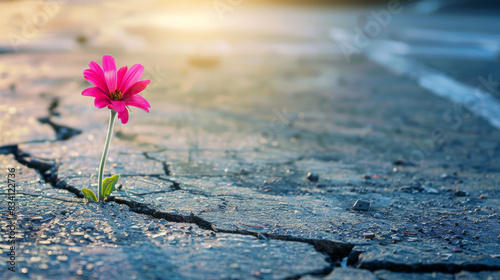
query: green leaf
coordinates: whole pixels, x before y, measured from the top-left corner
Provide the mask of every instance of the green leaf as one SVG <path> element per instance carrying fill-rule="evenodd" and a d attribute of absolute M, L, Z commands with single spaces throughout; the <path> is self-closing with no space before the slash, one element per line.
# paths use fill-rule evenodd
<path fill-rule="evenodd" d="M 82 193 L 83 191 L 85 203 L 90 202 L 97 202 L 98 200 L 96 196 L 93 192 L 92 190 L 86 188 L 82 188 Z"/>
<path fill-rule="evenodd" d="M 116 174 L 111 177 L 105 178 L 103 181 L 103 194 L 104 198 L 108 197 L 112 192 L 116 190 L 115 186 L 118 181 L 118 179 L 121 177 L 117 174 Z"/>

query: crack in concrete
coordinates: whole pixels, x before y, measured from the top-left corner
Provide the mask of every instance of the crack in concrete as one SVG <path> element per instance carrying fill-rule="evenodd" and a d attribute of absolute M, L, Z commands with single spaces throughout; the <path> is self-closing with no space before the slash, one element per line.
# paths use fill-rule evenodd
<path fill-rule="evenodd" d="M 38 121 L 43 124 L 47 124 L 51 126 L 51 127 L 54 131 L 56 135 L 56 139 L 59 141 L 63 140 L 67 140 L 77 135 L 82 133 L 82 131 L 77 129 L 55 123 L 52 121 L 50 116 L 48 117 L 44 117 L 38 118 Z"/>
<path fill-rule="evenodd" d="M 149 155 L 148 152 L 143 152 L 144 157 L 147 159 L 152 160 L 158 162 L 160 162 L 162 165 L 164 172 L 166 176 L 170 176 L 171 175 L 170 168 L 169 164 L 166 161 L 158 159 Z"/>
<path fill-rule="evenodd" d="M 145 204 L 114 197 L 110 196 L 108 201 L 129 206 L 130 210 L 139 214 L 147 215 L 154 218 L 167 220 L 171 222 L 196 224 L 201 229 L 230 234 L 249 235 L 255 236 L 256 238 L 307 243 L 314 246 L 315 250 L 328 256 L 329 265 L 321 270 L 308 272 L 303 274 L 292 276 L 286 279 L 299 279 L 306 275 L 325 276 L 332 272 L 336 262 L 345 257 L 352 259 L 348 262 L 349 266 L 365 269 L 372 271 L 383 269 L 398 272 L 433 272 L 456 273 L 463 270 L 474 272 L 488 270 L 498 270 L 498 268 L 480 264 L 449 264 L 443 263 L 421 264 L 405 264 L 381 261 L 379 262 L 360 262 L 357 256 L 352 256 L 354 244 L 338 242 L 327 240 L 300 238 L 292 236 L 267 233 L 262 233 L 245 230 L 233 230 L 218 228 L 210 222 L 200 217 L 193 214 L 189 215 L 175 214 L 156 210 Z M 15 160 L 29 168 L 35 169 L 41 176 L 45 182 L 56 188 L 65 190 L 75 195 L 76 197 L 83 198 L 81 190 L 69 184 L 58 176 L 57 172 L 59 165 L 54 161 L 37 158 L 19 149 L 18 145 L 8 145 L 4 146 L 0 146 L 0 153 L 5 155 L 12 154 Z M 169 180 L 163 177 L 163 174 L 156 174 L 158 178 Z"/>
<path fill-rule="evenodd" d="M 147 215 L 154 218 L 166 220 L 170 222 L 195 224 L 202 229 L 222 233 L 244 235 L 251 235 L 257 238 L 267 240 L 275 240 L 308 243 L 313 246 L 315 250 L 328 256 L 329 265 L 323 269 L 308 272 L 286 278 L 291 280 L 300 278 L 307 275 L 320 276 L 326 276 L 332 272 L 337 262 L 345 257 L 351 258 L 347 265 L 355 267 L 374 271 L 383 269 L 396 272 L 433 272 L 456 273 L 464 270 L 474 272 L 488 270 L 496 270 L 499 268 L 480 264 L 448 264 L 444 263 L 422 264 L 405 264 L 381 261 L 379 262 L 360 262 L 358 256 L 353 256 L 353 252 L 354 244 L 338 242 L 327 240 L 302 238 L 286 235 L 255 232 L 241 229 L 233 230 L 218 228 L 210 222 L 194 214 L 186 215 L 170 213 L 156 210 L 143 203 L 123 199 L 110 196 L 107 201 L 126 205 L 135 213 Z M 69 184 L 58 176 L 57 172 L 59 165 L 54 161 L 37 158 L 19 149 L 18 145 L 7 145 L 5 146 L 0 146 L 0 154 L 12 154 L 15 160 L 29 168 L 35 169 L 41 176 L 45 182 L 56 188 L 65 190 L 75 195 L 76 197 L 83 198 L 81 190 Z M 147 176 L 155 177 L 164 180 L 176 182 L 165 177 L 163 174 L 148 174 Z M 136 174 L 133 176 L 141 176 L 141 174 Z M 147 195 L 147 193 L 141 195 Z"/>
<path fill-rule="evenodd" d="M 162 163 L 162 166 L 165 176 L 170 176 L 171 174 L 170 169 L 170 165 L 166 162 L 168 161 L 158 159 L 149 155 L 148 152 L 143 152 L 144 157 L 147 159 Z M 171 185 L 172 190 L 181 190 L 180 184 L 177 181 L 166 178 L 159 178 L 159 176 L 156 178 L 168 181 L 172 183 L 172 187 Z M 160 152 L 165 150 L 160 150 L 162 151 L 157 151 Z"/>
<path fill-rule="evenodd" d="M 113 202 L 129 206 L 130 210 L 136 213 L 150 216 L 154 218 L 167 220 L 171 222 L 196 224 L 201 229 L 230 234 L 247 235 L 252 235 L 258 238 L 268 240 L 268 239 L 284 241 L 300 242 L 309 244 L 313 246 L 315 250 L 328 256 L 329 265 L 322 270 L 309 272 L 296 276 L 292 279 L 298 279 L 305 275 L 326 275 L 332 271 L 334 262 L 348 256 L 355 244 L 344 243 L 327 240 L 301 238 L 285 235 L 265 233 L 259 233 L 250 231 L 232 230 L 218 228 L 210 222 L 193 214 L 188 216 L 179 214 L 174 214 L 156 210 L 143 203 L 136 202 L 110 196 L 107 200 Z M 56 188 L 66 190 L 80 198 L 84 198 L 81 191 L 58 177 L 57 172 L 59 165 L 54 162 L 49 162 L 37 159 L 19 149 L 18 145 L 8 145 L 6 146 L 0 146 L 0 153 L 5 155 L 12 154 L 15 160 L 24 165 L 37 171 L 41 175 L 45 182 Z"/>
<path fill-rule="evenodd" d="M 450 263 L 436 263 L 422 264 L 424 263 L 411 264 L 397 263 L 389 261 L 379 261 L 375 262 L 361 262 L 356 265 L 357 268 L 371 270 L 369 271 L 385 270 L 394 271 L 392 272 L 425 273 L 439 272 L 448 273 L 458 273 L 462 271 L 476 272 L 485 271 L 498 271 L 500 267 L 496 266 L 492 266 L 484 264 L 476 263 L 467 264 L 467 263 L 456 264 Z"/>
<path fill-rule="evenodd" d="M 48 108 L 49 117 L 42 117 L 38 118 L 38 121 L 43 124 L 47 124 L 51 126 L 55 133 L 57 141 L 67 140 L 77 135 L 82 133 L 82 131 L 77 129 L 55 123 L 51 120 L 53 116 L 59 116 L 59 113 L 55 111 L 59 105 L 59 98 L 55 97 L 52 100 Z"/>
<path fill-rule="evenodd" d="M 146 177 L 150 177 L 165 181 L 170 182 L 172 183 L 171 188 L 172 191 L 182 190 L 190 194 L 197 195 L 201 195 L 207 197 L 216 197 L 223 196 L 219 194 L 217 195 L 212 195 L 199 190 L 195 190 L 196 187 L 192 185 L 179 182 L 165 177 L 165 175 L 156 173 L 135 173 L 133 174 L 120 174 L 120 177 L 135 177 L 139 176 Z M 237 199 L 239 199 L 242 197 L 232 195 L 228 195 L 224 194 L 225 197 L 230 196 Z M 184 186 L 192 187 L 192 189 L 184 188 L 180 188 L 181 183 Z M 66 178 L 79 178 L 82 176 L 69 176 Z M 106 176 L 110 176 L 113 174 L 103 174 Z M 148 194 L 143 194 L 146 195 Z"/>
<path fill-rule="evenodd" d="M 65 181 L 57 177 L 57 172 L 59 165 L 53 161 L 46 161 L 38 159 L 33 157 L 28 153 L 23 152 L 18 146 L 17 144 L 12 145 L 0 146 L 0 154 L 5 154 L 3 155 L 12 154 L 15 160 L 31 169 L 35 169 L 41 176 L 45 182 L 56 188 L 64 189 L 76 195 L 77 197 L 82 198 L 84 197 L 82 192 L 78 189 L 72 186 L 68 185 Z"/>

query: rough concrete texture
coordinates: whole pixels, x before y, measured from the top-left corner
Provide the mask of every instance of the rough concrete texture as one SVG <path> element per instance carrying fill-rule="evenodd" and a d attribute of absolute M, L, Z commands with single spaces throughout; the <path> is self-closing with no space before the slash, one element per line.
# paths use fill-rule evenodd
<path fill-rule="evenodd" d="M 500 267 L 499 167 L 500 132 L 483 120 L 465 111 L 458 128 L 443 118 L 443 111 L 455 107 L 452 103 L 420 88 L 410 80 L 394 75 L 360 55 L 348 64 L 341 53 L 290 54 L 268 50 L 257 53 L 215 52 L 209 57 L 183 51 L 125 50 L 121 47 L 109 48 L 112 38 L 104 35 L 83 37 L 89 42 L 82 45 L 77 27 L 70 25 L 76 47 L 59 52 L 25 51 L 2 54 L 2 64 L 15 66 L 16 72 L 2 67 L 0 98 L 1 125 L 0 154 L 1 177 L 6 178 L 8 168 L 16 168 L 17 273 L 10 272 L 5 261 L 0 262 L 2 279 L 403 279 L 498 279 Z M 104 44 L 120 65 L 145 64 L 148 70 L 158 68 L 169 77 L 160 77 L 146 71 L 153 84 L 143 93 L 152 106 L 149 114 L 133 107 L 129 123 L 116 125 L 105 174 L 121 174 L 119 190 L 104 204 L 84 204 L 80 190 L 84 187 L 96 189 L 97 171 L 108 120 L 108 110 L 94 108 L 92 99 L 79 94 L 89 85 L 81 74 L 91 60 L 100 61 Z M 271 45 L 277 40 L 291 44 L 302 38 L 248 34 L 253 41 Z M 65 14 L 50 23 L 75 22 L 79 4 L 64 6 Z M 8 224 L 7 198 L 0 201 L 2 229 Z M 139 35 L 149 44 L 155 45 L 154 29 Z M 9 250 L 6 234 L 0 236 L 2 258 Z M 131 35 L 138 36 L 135 29 L 115 24 Z M 361 210 L 353 206 L 357 200 L 370 204 Z M 408 159 L 415 150 L 423 157 L 417 161 Z M 1 194 L 7 194 L 7 184 L 1 183 Z M 228 43 L 244 49 L 236 39 Z"/>

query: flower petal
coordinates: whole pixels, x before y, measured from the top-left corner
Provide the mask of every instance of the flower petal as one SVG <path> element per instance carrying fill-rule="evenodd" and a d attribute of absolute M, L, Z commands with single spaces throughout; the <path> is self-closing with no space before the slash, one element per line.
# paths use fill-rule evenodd
<path fill-rule="evenodd" d="M 111 104 L 112 104 L 114 109 L 119 113 L 125 110 L 126 110 L 126 105 L 124 101 L 120 101 L 110 100 Z"/>
<path fill-rule="evenodd" d="M 100 84 L 95 86 L 99 86 L 104 92 L 107 92 L 107 86 L 105 80 L 104 73 L 100 65 L 97 63 L 93 61 L 92 60 L 89 64 L 90 70 L 92 70 L 98 81 L 96 81 Z"/>
<path fill-rule="evenodd" d="M 127 104 L 125 105 L 128 105 L 140 108 L 148 112 L 149 112 L 149 108 L 151 107 L 148 101 L 141 96 L 136 94 L 128 97 L 122 100 Z"/>
<path fill-rule="evenodd" d="M 115 61 L 113 57 L 109 55 L 105 55 L 104 57 L 103 55 L 103 60 L 104 76 L 109 92 L 113 92 L 116 90 L 117 82 L 117 77 L 116 66 Z"/>
<path fill-rule="evenodd" d="M 93 87 L 85 89 L 82 93 L 82 95 L 87 96 L 97 97 L 101 95 L 108 96 L 98 87 Z"/>
<path fill-rule="evenodd" d="M 118 70 L 117 75 L 117 89 L 119 89 L 121 88 L 121 84 L 124 76 L 126 73 L 128 68 L 126 67 L 128 66 L 123 66 L 125 67 L 122 67 Z"/>
<path fill-rule="evenodd" d="M 100 95 L 96 97 L 94 101 L 94 105 L 98 108 L 103 108 L 109 105 L 110 104 L 110 100 L 108 96 L 106 95 Z"/>
<path fill-rule="evenodd" d="M 126 124 L 128 121 L 129 117 L 129 113 L 127 109 L 124 110 L 120 112 L 118 112 L 118 118 L 121 119 L 122 124 Z"/>
<path fill-rule="evenodd" d="M 123 93 L 123 97 L 124 99 L 128 97 L 136 94 L 144 90 L 149 83 L 150 85 L 150 80 L 145 80 L 137 82 L 128 88 L 128 90 Z"/>
<path fill-rule="evenodd" d="M 99 75 L 104 79 L 104 73 L 102 69 L 99 64 L 93 61 L 92 60 L 89 64 L 90 69 L 92 70 Z"/>
<path fill-rule="evenodd" d="M 97 74 L 94 70 L 90 69 L 86 69 L 85 71 L 84 69 L 84 78 L 94 85 L 100 88 L 102 91 L 107 92 L 108 90 L 106 83 L 104 81 L 104 77 Z"/>
<path fill-rule="evenodd" d="M 129 69 L 123 78 L 122 82 L 119 89 L 122 93 L 127 91 L 132 85 L 139 81 L 139 80 L 142 76 L 144 72 L 144 68 L 145 67 L 140 64 L 135 64 Z"/>
<path fill-rule="evenodd" d="M 110 100 L 111 103 L 112 104 L 107 107 L 114 110 L 118 112 L 118 118 L 121 119 L 122 124 L 126 124 L 128 121 L 129 117 L 129 113 L 126 107 L 125 108 L 126 105 L 124 101 L 118 101 Z"/>

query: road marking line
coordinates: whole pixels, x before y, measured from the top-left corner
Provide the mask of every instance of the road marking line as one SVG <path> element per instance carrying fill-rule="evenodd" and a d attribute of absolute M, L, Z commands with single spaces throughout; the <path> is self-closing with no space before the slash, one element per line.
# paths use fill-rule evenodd
<path fill-rule="evenodd" d="M 463 105 L 477 115 L 482 117 L 495 127 L 500 129 L 500 102 L 498 101 L 487 92 L 481 89 L 479 85 L 475 88 L 464 84 L 457 81 L 445 74 L 428 68 L 414 60 L 410 58 L 397 56 L 389 53 L 375 52 L 366 52 L 367 57 L 373 61 L 381 65 L 398 74 L 407 76 L 415 80 L 419 86 L 439 96 L 446 98 L 455 103 Z"/>
<path fill-rule="evenodd" d="M 500 129 L 500 102 L 487 92 L 481 89 L 481 86 L 486 87 L 498 87 L 497 83 L 485 85 L 478 82 L 478 86 L 474 88 L 465 84 L 459 82 L 444 73 L 429 68 L 411 58 L 397 55 L 393 51 L 405 46 L 402 42 L 398 45 L 393 45 L 400 42 L 391 41 L 392 45 L 383 46 L 383 40 L 372 40 L 370 44 L 369 48 L 361 48 L 363 52 L 369 59 L 398 74 L 407 76 L 416 81 L 419 86 L 439 96 L 446 98 L 454 103 L 463 105 L 476 115 L 485 119 L 496 128 Z M 338 28 L 332 28 L 330 34 L 330 38 L 339 43 L 346 42 L 353 42 L 354 35 L 345 30 Z M 489 82 L 483 76 L 483 82 Z M 371 51 L 370 48 L 374 47 Z"/>

